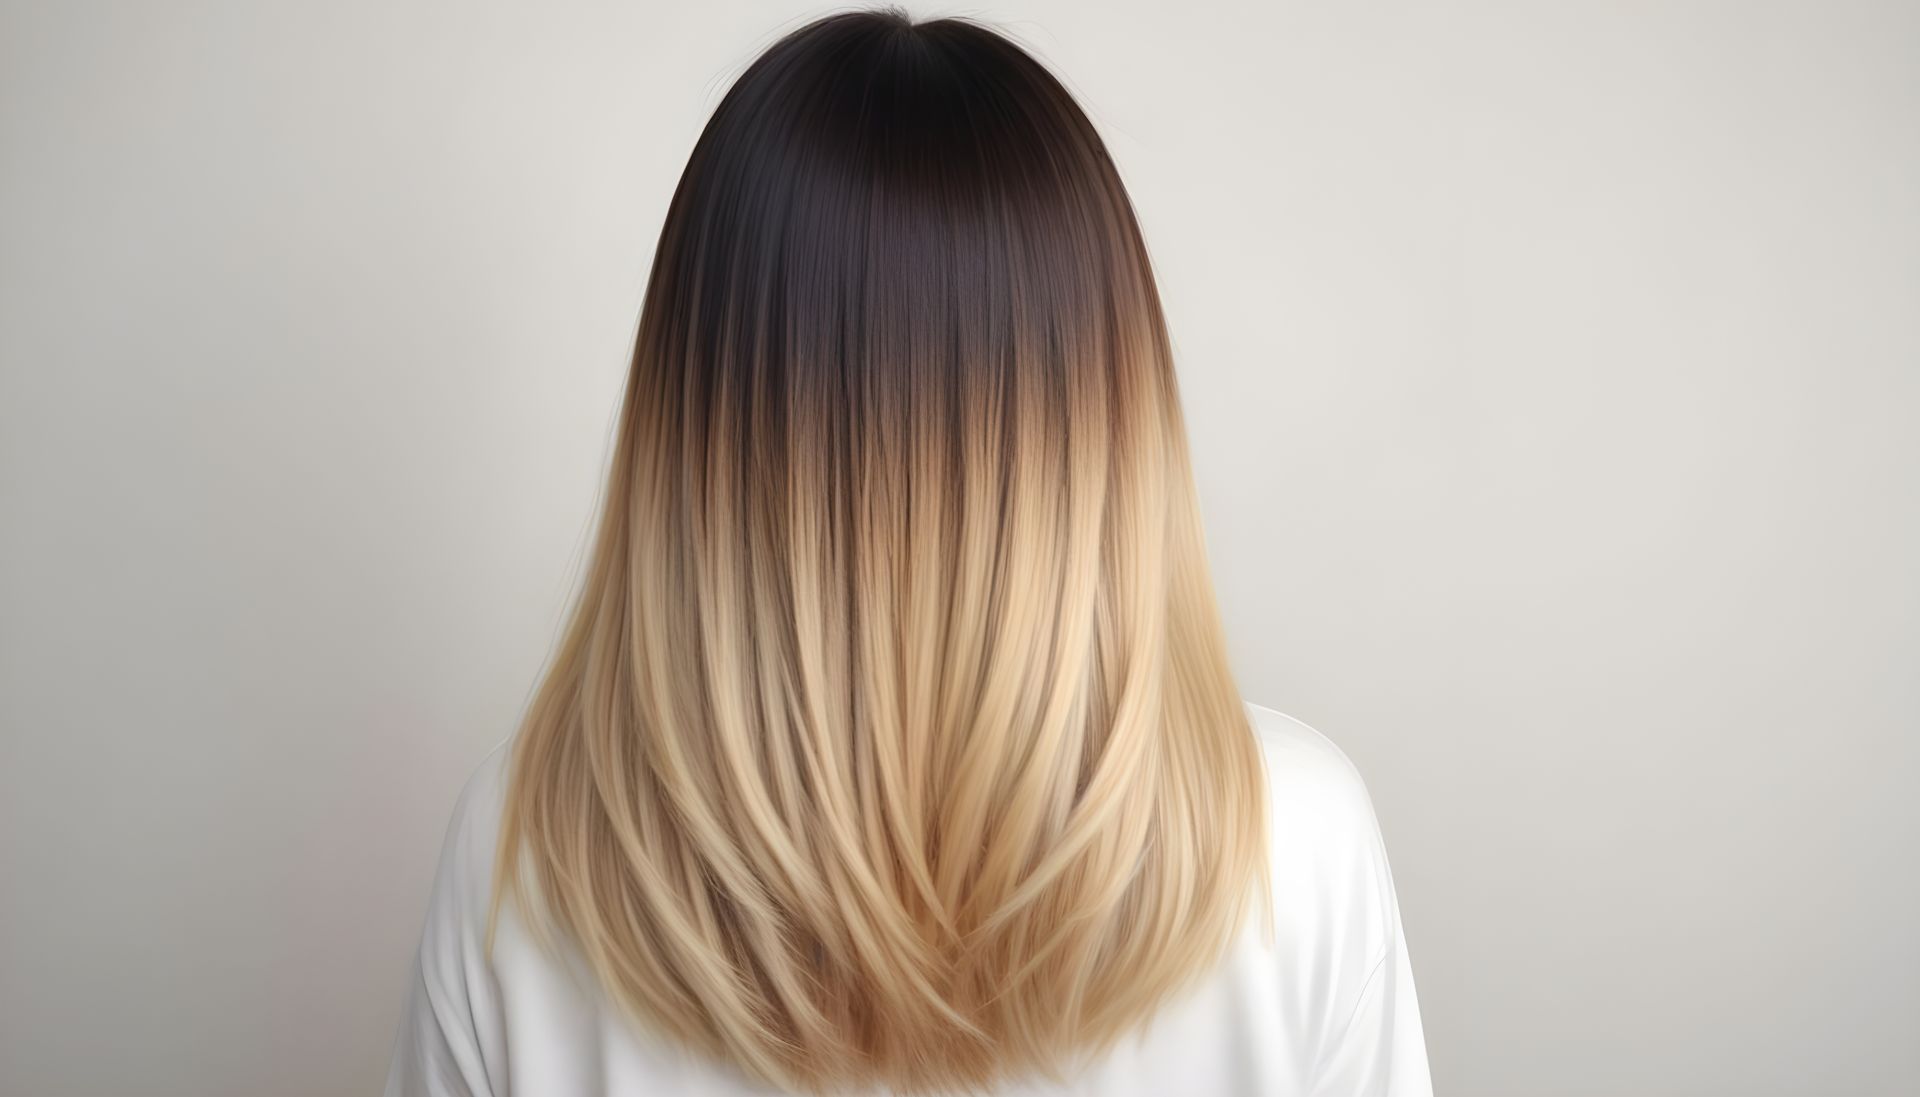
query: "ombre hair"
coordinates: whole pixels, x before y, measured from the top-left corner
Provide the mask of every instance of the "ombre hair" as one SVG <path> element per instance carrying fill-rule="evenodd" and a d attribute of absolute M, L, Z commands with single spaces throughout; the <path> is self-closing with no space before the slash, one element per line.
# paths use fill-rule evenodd
<path fill-rule="evenodd" d="M 785 1089 L 978 1090 L 1029 1072 L 1052 1075 L 1112 1045 L 1221 960 L 1266 878 L 1264 768 L 1227 656 L 1203 543 L 1166 325 L 1130 200 L 1098 134 L 1063 85 L 1009 39 L 963 18 L 919 22 L 894 9 L 820 18 L 774 43 L 736 80 L 697 141 L 668 210 L 647 288 L 598 531 L 575 610 L 514 744 L 495 891 L 574 944 L 607 993 L 647 1028 Z"/>

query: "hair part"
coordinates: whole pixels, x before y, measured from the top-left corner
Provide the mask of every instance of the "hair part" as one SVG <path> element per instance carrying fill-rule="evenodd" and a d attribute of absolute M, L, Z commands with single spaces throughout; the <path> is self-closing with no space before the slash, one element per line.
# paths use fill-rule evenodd
<path fill-rule="evenodd" d="M 1206 561 L 1165 321 L 1128 195 L 1095 129 L 1057 79 L 1007 38 L 963 18 L 916 22 L 893 9 L 823 17 L 775 42 L 732 85 L 695 146 L 666 216 L 644 302 L 600 522 L 578 602 L 514 745 L 495 888 L 576 947 L 612 997 L 648 1027 L 763 1080 L 805 1092 L 882 1085 L 904 1092 L 981 1088 L 1106 1049 L 1221 958 L 1265 876 L 1263 767 L 1228 661 Z"/>

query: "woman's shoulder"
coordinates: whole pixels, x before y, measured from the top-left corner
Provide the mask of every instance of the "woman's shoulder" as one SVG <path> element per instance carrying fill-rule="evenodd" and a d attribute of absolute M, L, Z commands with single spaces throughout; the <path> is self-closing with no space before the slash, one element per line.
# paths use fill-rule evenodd
<path fill-rule="evenodd" d="M 1365 782 L 1349 756 L 1328 737 L 1297 718 L 1249 701 L 1245 705 L 1258 739 L 1267 772 L 1272 814 L 1298 819 L 1307 815 L 1322 823 L 1344 822 L 1371 831 L 1374 827 L 1373 809 Z"/>
<path fill-rule="evenodd" d="M 497 841 L 505 799 L 514 735 L 495 744 L 469 771 L 460 788 L 444 832 L 428 921 L 463 920 L 490 904 Z"/>
<path fill-rule="evenodd" d="M 1313 918 L 1297 927 L 1307 938 L 1331 932 L 1361 942 L 1369 953 L 1383 949 L 1394 932 L 1395 905 L 1386 848 L 1367 786 L 1354 762 L 1332 740 L 1304 722 L 1273 709 L 1247 703 L 1266 765 L 1270 879 L 1273 894 L 1293 918 Z"/>
<path fill-rule="evenodd" d="M 1252 999 L 1277 975 L 1287 989 L 1261 1001 L 1281 1003 L 1262 1016 L 1260 1027 L 1270 1030 L 1290 1016 L 1303 1017 L 1300 1043 L 1313 1049 L 1314 1092 L 1431 1094 L 1418 1001 L 1385 846 L 1367 786 L 1344 750 L 1311 726 L 1275 710 L 1247 704 L 1264 755 L 1268 779 L 1272 936 L 1255 936 L 1235 973 L 1247 979 Z"/>
<path fill-rule="evenodd" d="M 512 735 L 498 742 L 471 768 L 459 792 L 452 815 L 451 833 L 463 830 L 489 835 L 497 827 L 504 802 L 513 747 L 518 735 Z"/>

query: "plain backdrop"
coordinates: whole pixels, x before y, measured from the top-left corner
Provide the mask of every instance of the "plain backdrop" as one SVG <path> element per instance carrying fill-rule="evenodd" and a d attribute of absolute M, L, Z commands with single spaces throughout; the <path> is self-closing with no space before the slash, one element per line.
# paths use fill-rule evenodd
<path fill-rule="evenodd" d="M 1890 1095 L 1913 1092 L 1920 1058 L 1920 204 L 1920 7 L 1911 3 L 1031 3 L 960 9 L 1009 30 L 1064 75 L 1106 136 L 1137 201 L 1170 311 L 1218 583 L 1246 695 L 1314 724 L 1348 751 L 1369 782 L 1394 861 L 1439 1091 L 1461 1095 Z M 383 1074 L 443 825 L 469 768 L 513 728 L 552 644 L 584 550 L 655 234 L 691 143 L 732 76 L 779 33 L 824 10 L 786 3 L 4 2 L 0 60 L 0 1094 L 292 1097 L 372 1093 Z"/>

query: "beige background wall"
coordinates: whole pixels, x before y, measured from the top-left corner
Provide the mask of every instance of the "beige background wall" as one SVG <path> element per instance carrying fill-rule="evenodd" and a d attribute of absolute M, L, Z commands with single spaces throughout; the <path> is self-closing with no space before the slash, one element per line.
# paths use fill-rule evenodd
<path fill-rule="evenodd" d="M 1067 73 L 1131 180 L 1171 307 L 1219 582 L 1248 696 L 1319 725 L 1366 773 L 1395 859 L 1439 1088 L 1450 1095 L 1908 1094 L 1920 1069 L 1920 796 L 1920 75 L 1920 7 L 1898 3 L 1156 4 L 1035 1 L 979 7 Z M 739 65 L 808 10 L 789 3 L 0 3 L 0 1093 L 294 1096 L 371 1093 L 382 1073 L 441 827 L 466 769 L 510 730 L 552 639 L 584 540 L 653 236 L 694 134 Z"/>

